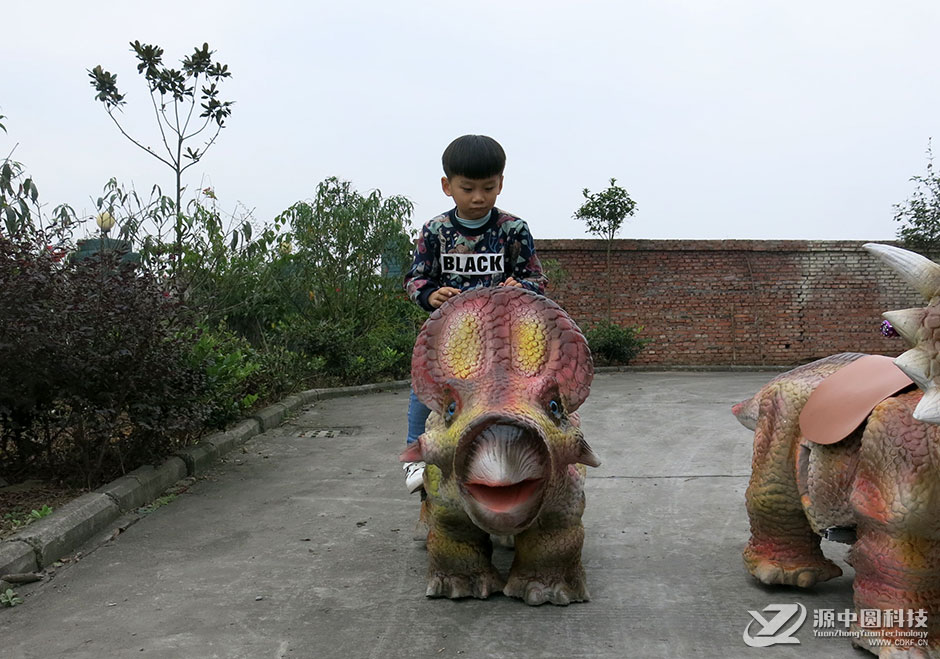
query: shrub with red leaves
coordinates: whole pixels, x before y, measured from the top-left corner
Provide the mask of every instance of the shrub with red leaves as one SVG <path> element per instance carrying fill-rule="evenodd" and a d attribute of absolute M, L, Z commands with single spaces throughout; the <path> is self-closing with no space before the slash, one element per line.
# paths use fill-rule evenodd
<path fill-rule="evenodd" d="M 154 463 L 195 438 L 205 420 L 206 373 L 190 365 L 186 358 L 189 348 L 185 330 L 193 325 L 185 308 L 176 298 L 166 296 L 158 281 L 151 275 L 106 256 L 70 263 L 54 251 L 0 235 L 0 476 L 13 483 L 26 478 L 45 478 L 91 488 L 141 464 Z"/>

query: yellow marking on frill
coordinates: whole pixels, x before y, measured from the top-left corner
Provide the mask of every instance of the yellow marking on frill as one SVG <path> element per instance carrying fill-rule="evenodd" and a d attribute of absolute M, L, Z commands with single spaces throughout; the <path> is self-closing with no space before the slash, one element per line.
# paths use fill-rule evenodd
<path fill-rule="evenodd" d="M 464 313 L 451 324 L 448 328 L 446 341 L 443 347 L 443 362 L 452 375 L 461 379 L 467 379 L 471 377 L 481 369 L 483 364 L 484 350 L 481 324 L 478 317 L 469 313 Z"/>
<path fill-rule="evenodd" d="M 514 347 L 514 366 L 525 375 L 530 376 L 537 374 L 544 365 L 547 358 L 547 338 L 544 326 L 534 319 L 525 318 L 515 324 L 513 341 Z"/>

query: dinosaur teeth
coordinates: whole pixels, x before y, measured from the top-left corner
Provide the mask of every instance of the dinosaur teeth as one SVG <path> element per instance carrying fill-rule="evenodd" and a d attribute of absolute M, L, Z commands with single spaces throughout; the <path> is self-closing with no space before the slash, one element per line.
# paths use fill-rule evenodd
<path fill-rule="evenodd" d="M 920 293 L 925 299 L 929 301 L 940 293 L 940 266 L 924 256 L 907 250 L 892 246 L 873 243 L 866 243 L 864 248 L 879 258 L 892 269 L 907 283 Z"/>

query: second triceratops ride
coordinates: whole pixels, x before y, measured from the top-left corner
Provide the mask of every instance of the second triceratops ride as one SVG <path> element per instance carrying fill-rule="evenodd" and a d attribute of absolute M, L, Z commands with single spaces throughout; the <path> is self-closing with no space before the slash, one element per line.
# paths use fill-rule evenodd
<path fill-rule="evenodd" d="M 843 574 L 839 567 L 824 556 L 820 548 L 821 536 L 853 543 L 848 560 L 855 570 L 854 593 L 855 612 L 851 618 L 853 643 L 882 657 L 940 657 L 940 296 L 940 266 L 922 256 L 893 246 L 870 244 L 864 245 L 929 300 L 926 307 L 884 313 L 885 317 L 912 348 L 896 359 L 853 353 L 838 354 L 805 365 L 774 378 L 752 398 L 735 406 L 733 412 L 744 425 L 755 431 L 752 473 L 745 499 L 752 533 L 743 555 L 748 571 L 762 583 L 807 587 Z"/>
<path fill-rule="evenodd" d="M 471 290 L 453 298 L 432 314 L 420 332 L 412 358 L 412 383 L 416 394 L 432 411 L 424 433 L 402 456 L 402 460 L 424 460 L 428 465 L 425 471 L 428 571 L 427 597 L 485 598 L 498 591 L 536 606 L 547 602 L 562 605 L 589 599 L 582 562 L 585 465 L 598 467 L 599 461 L 582 436 L 576 411 L 588 396 L 594 368 L 586 341 L 576 324 L 556 303 L 524 288 L 504 286 Z M 493 567 L 491 536 L 514 536 L 515 555 L 507 580 Z"/>

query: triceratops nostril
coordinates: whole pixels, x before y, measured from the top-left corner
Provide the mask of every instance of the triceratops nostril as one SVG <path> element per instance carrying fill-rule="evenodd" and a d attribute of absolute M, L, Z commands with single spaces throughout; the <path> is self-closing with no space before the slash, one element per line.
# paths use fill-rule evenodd
<path fill-rule="evenodd" d="M 510 424 L 494 424 L 480 431 L 471 444 L 467 461 L 465 482 L 485 484 L 511 484 L 530 479 L 542 478 L 545 474 L 547 459 L 546 451 L 540 438 L 526 429 Z"/>

